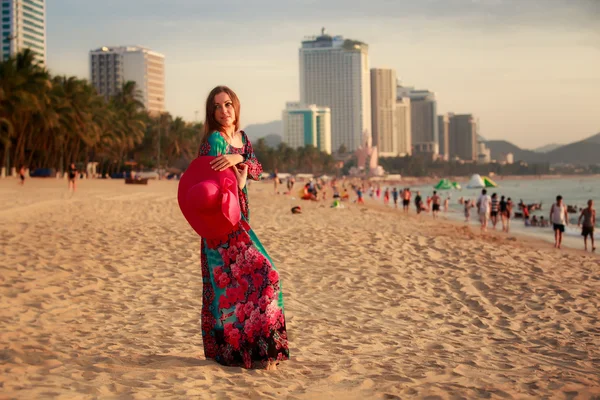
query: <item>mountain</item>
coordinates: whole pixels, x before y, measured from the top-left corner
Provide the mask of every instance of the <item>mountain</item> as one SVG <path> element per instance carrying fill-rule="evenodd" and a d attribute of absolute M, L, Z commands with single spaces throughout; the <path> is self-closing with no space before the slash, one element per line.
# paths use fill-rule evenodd
<path fill-rule="evenodd" d="M 560 144 L 552 143 L 532 150 L 537 153 L 547 153 L 556 149 L 564 145 Z"/>
<path fill-rule="evenodd" d="M 561 163 L 586 165 L 593 164 L 600 164 L 600 133 L 595 135 L 581 141 L 562 146 L 550 152 L 546 153 L 547 161 L 554 164 Z"/>
<path fill-rule="evenodd" d="M 271 135 L 276 135 L 282 138 L 283 136 L 283 124 L 281 120 L 266 123 L 258 124 L 252 124 L 247 126 L 243 129 L 251 141 L 254 142 L 258 139 L 264 137 Z"/>
<path fill-rule="evenodd" d="M 282 137 L 280 135 L 274 134 L 270 134 L 266 136 L 265 135 L 264 139 L 267 146 L 273 148 L 277 148 L 282 141 Z"/>
<path fill-rule="evenodd" d="M 551 149 L 552 145 L 544 146 L 550 148 L 548 152 L 541 152 L 528 150 L 524 150 L 509 142 L 502 140 L 497 140 L 487 141 L 486 146 L 491 150 L 491 158 L 497 160 L 501 160 L 506 153 L 513 153 L 515 161 L 523 161 L 529 163 L 547 162 L 551 164 L 577 164 L 581 165 L 600 164 L 600 133 L 595 135 L 583 140 Z"/>
<path fill-rule="evenodd" d="M 491 140 L 486 142 L 486 146 L 491 150 L 491 158 L 494 160 L 502 160 L 507 153 L 512 153 L 515 161 L 524 161 L 528 163 L 539 162 L 544 162 L 544 154 L 538 153 L 528 150 L 524 150 L 513 144 L 507 141 L 501 140 Z"/>

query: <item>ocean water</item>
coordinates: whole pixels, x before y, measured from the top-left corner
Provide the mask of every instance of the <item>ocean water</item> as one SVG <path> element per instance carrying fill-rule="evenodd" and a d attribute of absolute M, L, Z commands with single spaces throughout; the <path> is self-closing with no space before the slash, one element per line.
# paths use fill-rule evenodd
<path fill-rule="evenodd" d="M 544 216 L 544 220 L 549 218 L 550 209 L 557 195 L 562 195 L 564 203 L 581 208 L 585 207 L 589 199 L 594 200 L 594 207 L 597 211 L 595 239 L 600 240 L 600 177 L 570 177 L 561 179 L 503 180 L 494 180 L 498 184 L 498 188 L 488 188 L 488 194 L 497 193 L 499 197 L 503 195 L 511 198 L 515 206 L 512 211 L 518 211 L 517 205 L 521 199 L 527 204 L 536 203 L 542 203 L 542 210 L 537 210 L 530 215 Z M 457 202 L 460 197 L 475 201 L 481 193 L 481 189 L 464 189 L 467 182 L 458 181 L 464 188 L 461 190 L 439 191 L 442 199 L 451 196 L 449 213 L 440 213 L 450 219 L 464 220 L 464 207 Z M 511 221 L 511 230 L 517 233 L 536 237 L 553 243 L 554 239 L 552 228 L 530 227 L 525 227 L 522 219 L 513 219 Z M 569 225 L 566 230 L 563 240 L 564 245 L 577 248 L 583 248 L 583 240 L 581 236 L 581 229 L 576 226 L 580 213 L 575 214 L 569 214 Z M 411 187 L 413 199 L 417 190 L 421 192 L 423 199 L 433 194 L 433 185 Z M 471 216 L 471 224 L 477 224 L 475 213 L 473 209 Z M 411 212 L 414 212 L 414 202 L 411 202 Z M 400 191 L 404 186 L 401 184 L 397 186 Z M 501 230 L 500 221 L 496 229 Z M 595 246 L 600 248 L 599 243 Z"/>

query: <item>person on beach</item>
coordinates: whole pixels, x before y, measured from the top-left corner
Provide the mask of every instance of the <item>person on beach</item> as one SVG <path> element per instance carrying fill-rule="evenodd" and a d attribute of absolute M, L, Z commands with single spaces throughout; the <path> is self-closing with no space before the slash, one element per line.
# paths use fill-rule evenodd
<path fill-rule="evenodd" d="M 553 204 L 550 210 L 550 214 L 549 218 L 552 222 L 555 235 L 555 241 L 554 248 L 560 249 L 561 247 L 563 234 L 568 223 L 568 217 L 567 208 L 563 202 L 563 199 L 561 195 L 556 196 L 556 203 Z"/>
<path fill-rule="evenodd" d="M 386 187 L 384 193 L 384 197 L 383 202 L 384 200 L 384 205 L 388 206 L 390 197 L 390 192 L 388 187 Z"/>
<path fill-rule="evenodd" d="M 418 190 L 415 199 L 415 203 L 417 214 L 420 214 L 422 210 L 423 206 L 423 203 L 422 198 L 419 191 Z"/>
<path fill-rule="evenodd" d="M 496 193 L 493 193 L 491 197 L 491 210 L 490 217 L 493 227 L 495 231 L 496 227 L 498 220 L 499 206 L 499 202 L 498 197 Z"/>
<path fill-rule="evenodd" d="M 273 173 L 274 190 L 274 194 L 278 194 L 278 189 L 280 182 L 277 169 L 275 169 Z"/>
<path fill-rule="evenodd" d="M 507 203 L 505 199 L 505 196 L 501 196 L 499 203 L 499 210 L 502 226 L 503 233 L 505 230 L 506 232 L 506 223 L 507 207 Z"/>
<path fill-rule="evenodd" d="M 287 180 L 287 185 L 288 193 L 291 194 L 295 183 L 295 178 L 292 176 L 294 175 L 290 175 Z"/>
<path fill-rule="evenodd" d="M 581 212 L 581 214 L 578 220 L 578 226 L 582 226 L 582 235 L 584 239 L 584 248 L 586 252 L 588 250 L 587 241 L 587 237 L 589 236 L 591 240 L 591 250 L 593 253 L 596 249 L 594 239 L 594 230 L 596 222 L 596 212 L 593 206 L 593 200 L 589 199 L 587 203 L 587 208 L 584 208 Z"/>
<path fill-rule="evenodd" d="M 398 207 L 398 203 L 399 193 L 396 187 L 394 187 L 392 191 L 392 196 L 394 204 L 394 208 L 396 208 Z"/>
<path fill-rule="evenodd" d="M 470 215 L 471 215 L 470 211 L 473 207 L 470 199 L 465 199 L 467 200 L 463 200 L 464 210 L 465 219 L 465 223 L 468 223 L 470 220 Z"/>
<path fill-rule="evenodd" d="M 364 204 L 363 193 L 360 187 L 356 190 L 357 197 L 357 201 L 356 199 L 357 204 Z"/>
<path fill-rule="evenodd" d="M 441 201 L 441 197 L 437 194 L 437 191 L 434 191 L 431 199 L 432 205 L 432 215 L 435 220 L 440 210 Z"/>
<path fill-rule="evenodd" d="M 510 229 L 510 221 L 512 214 L 513 205 L 514 205 L 512 200 L 510 199 L 512 198 L 508 198 L 506 202 L 506 214 L 505 219 L 506 217 L 506 227 L 505 232 L 509 233 Z M 527 212 L 527 216 L 529 216 L 529 212 Z"/>
<path fill-rule="evenodd" d="M 447 213 L 449 209 L 450 198 L 449 194 L 448 197 L 445 198 L 444 203 L 444 212 Z"/>
<path fill-rule="evenodd" d="M 476 203 L 478 212 L 479 219 L 481 226 L 481 231 L 486 232 L 491 209 L 491 198 L 487 194 L 487 190 L 483 189 L 481 194 Z"/>
<path fill-rule="evenodd" d="M 72 190 L 74 193 L 76 189 L 76 183 L 77 175 L 78 171 L 74 163 L 71 163 L 71 164 L 68 169 L 68 188 L 70 192 Z"/>
<path fill-rule="evenodd" d="M 25 179 L 25 167 L 23 166 L 21 166 L 19 170 L 19 179 L 20 179 L 19 183 L 20 185 L 24 185 Z"/>
<path fill-rule="evenodd" d="M 404 212 L 408 214 L 409 212 L 410 203 L 412 195 L 410 188 L 405 188 L 403 194 L 403 208 Z"/>
<path fill-rule="evenodd" d="M 278 362 L 289 358 L 288 344 L 280 277 L 271 259 L 249 224 L 250 218 L 247 188 L 243 176 L 258 181 L 263 168 L 256 158 L 250 141 L 244 131 L 239 130 L 240 120 L 240 103 L 236 94 L 227 86 L 217 86 L 210 93 L 206 101 L 206 111 L 204 133 L 198 154 L 198 159 L 208 156 L 216 157 L 209 164 L 214 171 L 233 170 L 241 185 L 237 192 L 239 200 L 239 221 L 229 233 L 216 238 L 207 239 L 203 237 L 201 241 L 201 258 L 203 290 L 201 325 L 205 356 L 227 366 L 240 366 L 246 368 L 258 368 L 275 369 Z M 180 182 L 188 175 L 187 171 Z"/>

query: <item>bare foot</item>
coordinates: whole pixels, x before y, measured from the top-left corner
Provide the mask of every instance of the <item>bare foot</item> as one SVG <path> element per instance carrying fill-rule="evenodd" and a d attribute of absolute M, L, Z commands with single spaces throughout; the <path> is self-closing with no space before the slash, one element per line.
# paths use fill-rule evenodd
<path fill-rule="evenodd" d="M 272 371 L 277 370 L 277 367 L 278 363 L 274 361 L 269 361 L 265 369 L 268 370 Z"/>

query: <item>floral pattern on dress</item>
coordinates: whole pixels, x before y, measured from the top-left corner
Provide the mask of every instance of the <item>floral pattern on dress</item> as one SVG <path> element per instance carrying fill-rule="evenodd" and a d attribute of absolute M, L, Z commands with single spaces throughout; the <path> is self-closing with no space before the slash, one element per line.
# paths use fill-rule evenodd
<path fill-rule="evenodd" d="M 240 193 L 240 203 L 242 210 L 242 219 L 228 236 L 218 239 L 202 239 L 201 263 L 203 283 L 203 298 L 201 324 L 205 356 L 225 365 L 248 368 L 265 366 L 268 361 L 283 360 L 289 359 L 289 354 L 280 277 L 267 253 L 248 223 L 247 191 L 245 187 Z M 213 134 L 200 150 L 198 155 L 242 154 L 249 165 L 249 177 L 260 178 L 262 168 L 255 157 L 248 139 L 243 133 L 244 147 L 239 149 L 227 145 L 222 136 Z"/>

